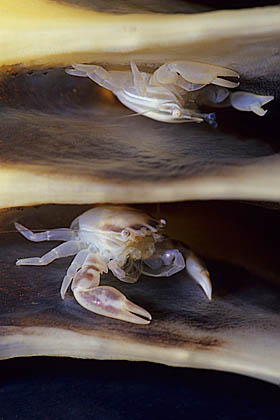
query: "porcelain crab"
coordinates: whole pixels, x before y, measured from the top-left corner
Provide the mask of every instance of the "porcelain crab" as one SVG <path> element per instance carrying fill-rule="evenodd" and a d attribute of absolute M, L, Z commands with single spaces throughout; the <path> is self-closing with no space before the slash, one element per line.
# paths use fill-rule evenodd
<path fill-rule="evenodd" d="M 231 106 L 240 111 L 252 111 L 261 116 L 267 112 L 261 107 L 275 98 L 271 96 L 264 96 L 242 91 L 229 92 L 230 90 L 239 86 L 239 74 L 234 70 L 210 64 L 187 61 L 181 61 L 163 64 L 152 73 L 140 71 L 134 61 L 130 62 L 131 71 L 117 71 L 113 70 L 109 71 L 99 65 L 73 64 L 71 69 L 66 69 L 67 74 L 83 77 L 88 77 L 101 86 L 113 92 L 124 105 L 138 114 L 135 115 L 143 115 L 158 121 L 173 123 L 192 122 L 207 122 L 216 128 L 215 113 L 200 113 L 197 104 L 215 107 Z"/>
<path fill-rule="evenodd" d="M 103 205 L 90 209 L 75 219 L 69 228 L 56 229 L 35 233 L 18 223 L 14 224 L 16 228 L 25 238 L 35 242 L 54 240 L 60 240 L 65 242 L 41 257 L 35 257 L 17 260 L 16 265 L 46 265 L 59 258 L 75 255 L 73 260 L 63 280 L 60 292 L 63 300 L 71 283 L 71 288 L 78 303 L 89 311 L 102 315 L 138 324 L 149 324 L 152 317 L 146 310 L 131 302 L 118 290 L 109 286 L 100 286 L 100 275 L 110 270 L 119 280 L 130 283 L 136 282 L 142 273 L 151 276 L 170 276 L 186 268 L 189 273 L 201 286 L 209 299 L 211 299 L 211 284 L 208 272 L 202 261 L 186 248 L 182 251 L 170 248 L 170 240 L 164 236 L 160 232 L 166 223 L 164 219 L 157 220 L 141 211 L 130 207 L 113 205 L 107 206 Z"/>

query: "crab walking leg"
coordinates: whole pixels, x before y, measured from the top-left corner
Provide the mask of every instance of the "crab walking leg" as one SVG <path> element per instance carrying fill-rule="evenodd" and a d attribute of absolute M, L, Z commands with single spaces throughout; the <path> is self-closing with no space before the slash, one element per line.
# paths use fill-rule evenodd
<path fill-rule="evenodd" d="M 35 257 L 17 260 L 16 265 L 47 265 L 56 259 L 60 259 L 59 258 L 71 256 L 76 254 L 80 251 L 81 247 L 81 242 L 77 241 L 68 241 L 58 246 L 47 253 L 41 257 Z"/>
<path fill-rule="evenodd" d="M 130 73 L 125 71 L 108 71 L 102 67 L 97 65 L 76 64 L 72 64 L 73 69 L 65 69 L 66 73 L 71 75 L 83 77 L 89 77 L 93 81 L 103 87 L 112 91 L 116 91 L 124 88 L 131 79 L 132 82 L 132 77 Z"/>
<path fill-rule="evenodd" d="M 110 72 L 109 72 L 102 67 L 97 65 L 72 64 L 73 69 L 66 69 L 65 72 L 70 75 L 82 77 L 88 77 L 99 85 L 105 88 L 112 90 L 112 87 L 110 81 L 111 75 L 110 77 Z"/>
<path fill-rule="evenodd" d="M 131 302 L 120 292 L 115 288 L 108 286 L 99 286 L 100 280 L 100 274 L 107 270 L 107 266 L 99 256 L 95 254 L 92 254 L 87 257 L 81 270 L 76 273 L 71 287 L 76 300 L 83 307 L 88 310 L 97 314 L 137 324 L 150 324 L 151 316 L 146 310 Z M 144 317 L 142 318 L 136 315 Z"/>
<path fill-rule="evenodd" d="M 69 241 L 75 238 L 75 233 L 72 229 L 66 228 L 54 229 L 36 233 L 33 232 L 24 226 L 18 223 L 15 223 L 15 228 L 27 239 L 34 242 L 49 241 L 54 240 Z"/>
<path fill-rule="evenodd" d="M 124 89 L 132 84 L 133 78 L 133 74 L 127 71 L 106 71 L 103 67 L 96 65 L 72 64 L 73 68 L 71 69 L 66 69 L 65 72 L 70 75 L 82 77 L 87 77 L 99 85 L 115 93 L 120 90 Z M 139 77 L 144 79 L 139 71 Z"/>
<path fill-rule="evenodd" d="M 176 84 L 177 80 L 179 80 L 179 75 L 184 79 L 191 83 L 200 85 L 211 84 L 211 83 L 220 86 L 231 88 L 237 87 L 240 83 L 226 80 L 221 77 L 232 77 L 239 78 L 239 74 L 233 70 L 209 64 L 187 61 L 177 61 L 179 62 L 168 63 L 161 66 L 154 72 L 150 80 L 150 83 L 155 85 L 162 84 Z"/>
<path fill-rule="evenodd" d="M 76 64 L 72 64 L 73 69 L 67 69 L 65 70 L 67 74 L 73 75 L 77 75 L 81 77 L 89 76 L 88 75 L 88 73 L 94 74 L 98 80 L 97 83 L 100 84 L 102 80 L 103 81 L 111 79 L 110 78 L 110 73 L 101 66 L 95 65 Z"/>
<path fill-rule="evenodd" d="M 186 269 L 191 276 L 201 287 L 205 293 L 209 300 L 213 299 L 212 298 L 212 285 L 210 279 L 209 273 L 203 262 L 196 256 L 191 252 L 190 252 L 188 256 L 186 258 Z"/>
<path fill-rule="evenodd" d="M 230 96 L 230 101 L 232 106 L 237 110 L 250 112 L 251 111 L 260 116 L 263 116 L 268 112 L 262 108 L 262 106 L 268 103 L 274 99 L 274 96 L 266 96 L 258 95 L 248 92 L 240 91 L 236 91 L 238 92 L 233 92 Z"/>
<path fill-rule="evenodd" d="M 65 72 L 70 75 L 81 77 L 88 77 L 87 73 L 86 71 L 82 71 L 73 69 L 65 69 Z"/>
<path fill-rule="evenodd" d="M 60 293 L 63 300 L 64 298 L 68 288 L 73 278 L 84 263 L 89 253 L 88 249 L 84 249 L 80 251 L 79 251 L 77 255 L 76 255 L 68 269 L 61 286 Z"/>
<path fill-rule="evenodd" d="M 145 96 L 146 94 L 146 84 L 142 75 L 135 63 L 132 60 L 131 63 L 131 68 L 133 76 L 134 82 L 135 87 L 137 91 L 140 96 Z"/>

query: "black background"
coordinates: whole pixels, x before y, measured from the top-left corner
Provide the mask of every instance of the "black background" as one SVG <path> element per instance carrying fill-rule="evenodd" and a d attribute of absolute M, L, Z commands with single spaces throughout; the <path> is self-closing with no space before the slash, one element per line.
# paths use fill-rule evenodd
<path fill-rule="evenodd" d="M 0 420 L 29 419 L 104 419 L 108 420 L 129 419 L 220 419 L 224 420 L 247 419 L 263 420 L 268 419 L 279 419 L 279 402 L 280 392 L 279 387 L 262 381 L 239 375 L 221 372 L 171 367 L 149 363 L 138 362 L 81 360 L 65 358 L 47 358 L 38 357 L 6 360 L 1 362 L 0 397 Z"/>

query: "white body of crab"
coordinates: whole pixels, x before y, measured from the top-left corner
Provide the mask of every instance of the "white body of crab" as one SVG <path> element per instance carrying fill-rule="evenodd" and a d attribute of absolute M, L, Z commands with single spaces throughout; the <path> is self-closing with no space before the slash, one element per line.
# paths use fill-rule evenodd
<path fill-rule="evenodd" d="M 239 92 L 234 96 L 232 101 L 228 100 L 231 94 L 229 90 L 238 86 L 239 82 L 227 80 L 223 77 L 239 79 L 239 74 L 233 70 L 213 65 L 188 61 L 181 61 L 164 64 L 153 73 L 139 71 L 135 63 L 131 60 L 131 71 L 107 71 L 103 67 L 96 65 L 72 64 L 73 68 L 65 70 L 68 74 L 83 77 L 88 77 L 101 86 L 112 91 L 123 104 L 137 113 L 159 121 L 173 123 L 206 121 L 216 127 L 215 113 L 200 113 L 197 108 L 196 101 L 197 91 L 199 91 L 199 99 L 200 105 L 225 106 L 232 106 L 238 110 L 249 111 L 262 115 L 262 105 L 272 100 L 273 96 L 263 96 L 253 95 L 246 92 Z"/>
<path fill-rule="evenodd" d="M 63 299 L 70 284 L 74 295 L 80 305 L 93 312 L 98 314 L 139 324 L 148 324 L 152 316 L 144 309 L 127 300 L 125 296 L 116 289 L 109 286 L 100 286 L 100 275 L 110 270 L 120 280 L 132 283 L 138 280 L 141 273 L 151 276 L 169 276 L 181 270 L 185 267 L 184 257 L 178 249 L 170 249 L 168 240 L 157 232 L 166 224 L 164 220 L 159 221 L 138 210 L 123 206 L 100 206 L 87 211 L 75 219 L 69 228 L 55 229 L 38 233 L 34 233 L 18 223 L 15 224 L 17 230 L 28 239 L 36 242 L 48 240 L 61 240 L 65 242 L 41 257 L 35 257 L 18 260 L 16 265 L 46 265 L 58 258 L 76 255 L 68 269 L 61 286 L 61 295 Z M 211 285 L 208 272 L 201 261 L 190 251 L 186 249 L 186 266 L 189 273 L 200 285 L 211 300 Z"/>

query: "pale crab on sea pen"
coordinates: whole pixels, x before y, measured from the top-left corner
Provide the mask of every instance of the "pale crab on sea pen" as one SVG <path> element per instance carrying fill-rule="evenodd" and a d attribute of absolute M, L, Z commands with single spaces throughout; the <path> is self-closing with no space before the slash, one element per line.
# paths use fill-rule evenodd
<path fill-rule="evenodd" d="M 112 91 L 122 103 L 139 115 L 143 115 L 159 121 L 172 123 L 195 122 L 199 123 L 205 121 L 216 128 L 215 113 L 200 113 L 195 104 L 196 100 L 202 105 L 207 104 L 213 107 L 225 107 L 230 105 L 241 111 L 251 111 L 262 117 L 267 111 L 261 106 L 273 100 L 274 96 L 259 95 L 248 92 L 240 91 L 232 92 L 228 91 L 239 86 L 239 75 L 236 71 L 210 64 L 187 61 L 182 61 L 163 64 L 153 73 L 141 72 L 135 63 L 131 61 L 131 71 L 107 71 L 103 67 L 96 65 L 73 64 L 73 69 L 65 69 L 68 74 L 81 77 L 88 77 L 101 86 Z M 227 80 L 226 77 L 236 79 L 236 81 Z"/>
<path fill-rule="evenodd" d="M 100 206 L 87 211 L 74 220 L 69 229 L 55 229 L 39 233 L 34 233 L 18 223 L 14 224 L 18 231 L 29 240 L 36 242 L 48 240 L 61 240 L 65 242 L 41 257 L 35 257 L 17 260 L 17 265 L 47 265 L 56 259 L 73 255 L 75 256 L 63 280 L 60 293 L 63 299 L 68 288 L 72 282 L 72 290 L 77 301 L 88 310 L 98 314 L 138 324 L 148 324 L 152 317 L 147 311 L 131 302 L 118 290 L 109 286 L 100 286 L 100 275 L 110 270 L 119 280 L 129 283 L 133 283 L 137 281 L 141 273 L 157 277 L 164 276 L 168 277 L 185 268 L 185 261 L 179 249 L 170 249 L 170 242 L 158 231 L 167 223 L 163 220 L 157 220 L 138 210 L 123 206 Z M 211 299 L 211 285 L 208 272 L 202 262 L 190 251 L 184 248 L 186 256 L 186 267 L 189 273 L 202 287 L 209 299 Z"/>

